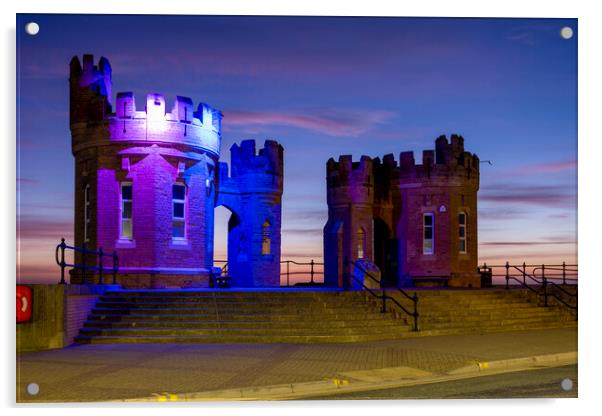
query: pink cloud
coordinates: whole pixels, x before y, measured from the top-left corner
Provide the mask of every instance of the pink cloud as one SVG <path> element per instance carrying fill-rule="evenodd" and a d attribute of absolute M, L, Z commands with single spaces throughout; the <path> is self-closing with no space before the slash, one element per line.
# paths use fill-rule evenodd
<path fill-rule="evenodd" d="M 70 220 L 49 220 L 37 217 L 27 216 L 22 216 L 18 219 L 17 228 L 18 237 L 21 241 L 26 240 L 32 240 L 36 241 L 50 239 L 58 244 L 58 243 L 62 237 L 69 238 L 73 232 L 73 222 Z"/>
<path fill-rule="evenodd" d="M 568 170 L 576 170 L 577 166 L 577 160 L 572 159 L 568 160 L 549 162 L 538 164 L 529 165 L 517 168 L 512 170 L 509 176 L 522 176 L 534 174 L 556 173 Z"/>
<path fill-rule="evenodd" d="M 269 126 L 286 126 L 304 129 L 336 137 L 356 137 L 387 121 L 393 117 L 396 113 L 385 111 L 353 111 L 313 110 L 303 114 L 295 114 L 279 112 L 225 111 L 225 120 L 224 125 L 226 129 L 236 126 L 243 126 L 258 129 Z"/>
<path fill-rule="evenodd" d="M 517 204 L 538 205 L 574 208 L 577 202 L 576 195 L 570 192 L 572 190 L 560 185 L 531 185 L 509 184 L 490 184 L 478 195 L 479 201 L 486 202 L 493 202 L 499 204 Z"/>

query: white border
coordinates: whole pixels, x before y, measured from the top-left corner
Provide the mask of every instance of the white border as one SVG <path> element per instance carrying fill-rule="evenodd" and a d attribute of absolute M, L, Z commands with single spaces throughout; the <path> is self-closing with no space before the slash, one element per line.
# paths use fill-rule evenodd
<path fill-rule="evenodd" d="M 233 0 L 217 2 L 184 0 L 129 2 L 110 0 L 99 2 L 83 2 L 79 0 L 24 0 L 4 3 L 1 15 L 5 36 L 2 44 L 3 69 L 2 84 L 3 98 L 0 102 L 0 112 L 4 128 L 2 156 L 4 160 L 0 194 L 11 196 L 15 202 L 15 64 L 15 13 L 88 13 L 215 14 L 363 15 L 490 17 L 579 17 L 579 236 L 580 246 L 579 259 L 582 285 L 580 300 L 580 350 L 579 399 L 544 401 L 525 400 L 487 401 L 428 401 L 395 403 L 396 411 L 447 414 L 507 414 L 520 409 L 530 413 L 561 414 L 589 414 L 596 407 L 596 399 L 602 396 L 599 391 L 601 370 L 598 359 L 601 352 L 599 310 L 595 305 L 600 303 L 602 277 L 594 258 L 599 255 L 599 237 L 595 234 L 601 231 L 599 171 L 593 168 L 600 164 L 600 108 L 602 66 L 600 57 L 602 33 L 599 10 L 595 1 L 541 1 L 507 0 L 503 2 L 488 2 L 465 0 L 446 1 L 390 2 L 375 0 L 363 2 L 311 0 L 291 2 Z M 11 341 L 3 343 L 4 373 L 2 390 L 5 407 L 14 403 L 14 300 L 15 242 L 15 203 L 3 204 L 0 229 L 4 230 L 1 263 L 5 268 L 3 329 Z M 245 414 L 281 414 L 286 407 L 286 414 L 295 415 L 322 410 L 362 415 L 374 407 L 391 407 L 391 402 L 320 402 L 289 404 L 239 404 Z M 202 410 L 179 406 L 174 412 L 199 415 L 199 411 L 214 414 L 232 414 L 231 406 L 205 404 Z M 82 409 L 54 406 L 47 410 L 28 408 L 18 412 L 26 414 L 81 414 Z M 165 414 L 165 409 L 144 406 L 144 415 Z M 107 409 L 86 406 L 86 414 L 106 415 Z M 130 413 L 134 410 L 115 407 L 109 412 Z M 13 407 L 8 413 L 17 412 Z"/>

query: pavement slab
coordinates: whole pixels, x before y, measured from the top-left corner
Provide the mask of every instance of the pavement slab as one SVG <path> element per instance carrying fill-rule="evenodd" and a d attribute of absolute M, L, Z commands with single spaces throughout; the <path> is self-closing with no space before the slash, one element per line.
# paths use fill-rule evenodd
<path fill-rule="evenodd" d="M 316 390 L 345 379 L 346 372 L 365 372 L 363 377 L 379 378 L 369 371 L 382 369 L 380 378 L 394 378 L 395 371 L 436 377 L 483 362 L 489 362 L 577 351 L 577 328 L 558 328 L 545 330 L 413 338 L 391 341 L 332 344 L 111 344 L 77 345 L 58 350 L 22 353 L 17 355 L 17 402 L 80 402 L 126 400 L 149 397 L 160 397 L 165 393 L 194 398 L 194 393 L 206 392 L 204 397 L 210 397 L 212 390 L 218 396 L 226 397 L 225 389 L 254 389 L 298 383 L 312 383 Z M 40 387 L 39 393 L 33 397 L 26 392 L 28 383 L 37 383 Z M 358 378 L 363 373 L 355 373 Z"/>

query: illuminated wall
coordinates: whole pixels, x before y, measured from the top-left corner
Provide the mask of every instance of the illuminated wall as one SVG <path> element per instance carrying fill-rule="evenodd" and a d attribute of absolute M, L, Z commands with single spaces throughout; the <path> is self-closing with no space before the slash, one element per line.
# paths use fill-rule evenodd
<path fill-rule="evenodd" d="M 151 288 L 208 286 L 213 263 L 214 211 L 218 197 L 216 174 L 220 152 L 222 113 L 202 102 L 195 109 L 190 98 L 177 96 L 171 110 L 167 112 L 165 96 L 155 93 L 147 94 L 144 109 L 137 110 L 134 94 L 130 92 L 119 92 L 112 106 L 112 73 L 109 61 L 102 57 L 96 66 L 91 55 L 83 55 L 83 66 L 75 56 L 70 63 L 70 124 L 72 135 L 72 150 L 75 157 L 75 245 L 95 250 L 101 247 L 106 252 L 116 251 L 119 256 L 119 280 L 124 286 Z M 280 261 L 280 196 L 282 192 L 282 147 L 271 141 L 255 156 L 254 143 L 245 142 L 232 150 L 233 174 L 224 180 L 224 199 L 240 221 L 243 236 L 248 235 L 247 240 L 230 237 L 239 252 L 243 240 L 250 257 L 245 262 L 240 255 L 236 256 L 230 269 L 236 285 L 279 285 L 279 268 L 274 273 L 266 264 Z M 271 225 L 269 237 L 273 247 L 268 255 L 253 257 L 252 253 L 262 250 L 262 226 L 267 219 Z M 76 262 L 95 266 L 95 258 L 77 253 Z M 81 273 L 74 272 L 71 282 L 81 282 Z M 221 171 L 227 171 L 227 165 L 220 164 Z"/>

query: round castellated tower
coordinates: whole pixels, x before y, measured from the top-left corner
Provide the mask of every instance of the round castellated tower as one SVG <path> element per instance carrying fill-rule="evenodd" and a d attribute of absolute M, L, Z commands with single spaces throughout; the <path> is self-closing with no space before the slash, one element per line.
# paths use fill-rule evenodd
<path fill-rule="evenodd" d="M 222 113 L 203 102 L 194 110 L 192 100 L 186 97 L 176 97 L 172 110 L 167 112 L 164 95 L 147 94 L 145 108 L 137 110 L 133 92 L 118 93 L 113 107 L 111 100 L 112 94 L 111 68 L 107 59 L 101 58 L 96 66 L 91 55 L 84 55 L 82 64 L 76 56 L 70 63 L 70 125 L 72 136 L 72 150 L 75 160 L 75 247 L 101 248 L 106 252 L 117 251 L 120 259 L 118 281 L 126 287 L 184 287 L 207 286 L 210 268 L 213 263 L 213 217 L 216 195 L 214 179 L 220 149 Z M 76 252 L 76 263 L 94 265 L 95 258 L 84 259 Z M 76 272 L 72 275 L 72 282 L 81 281 L 81 275 Z"/>

